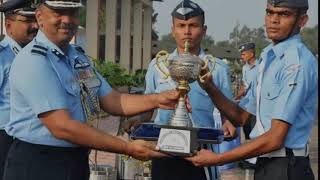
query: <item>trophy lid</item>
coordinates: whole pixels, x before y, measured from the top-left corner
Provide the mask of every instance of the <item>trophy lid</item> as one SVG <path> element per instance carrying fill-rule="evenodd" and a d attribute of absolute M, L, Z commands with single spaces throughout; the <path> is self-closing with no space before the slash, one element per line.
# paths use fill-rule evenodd
<path fill-rule="evenodd" d="M 189 53 L 189 43 L 187 40 L 185 43 L 184 53 L 180 54 L 176 56 L 171 60 L 169 60 L 169 68 L 170 74 L 173 80 L 179 82 L 177 81 L 185 80 L 189 82 L 190 83 L 196 80 L 200 72 L 202 62 L 199 57 L 196 56 Z"/>
<path fill-rule="evenodd" d="M 191 61 L 191 63 L 196 63 L 200 64 L 202 63 L 200 59 L 197 56 L 190 54 L 189 49 L 189 42 L 187 41 L 185 41 L 184 48 L 184 53 L 180 54 L 174 58 L 174 60 L 178 60 L 180 61 L 187 62 Z"/>

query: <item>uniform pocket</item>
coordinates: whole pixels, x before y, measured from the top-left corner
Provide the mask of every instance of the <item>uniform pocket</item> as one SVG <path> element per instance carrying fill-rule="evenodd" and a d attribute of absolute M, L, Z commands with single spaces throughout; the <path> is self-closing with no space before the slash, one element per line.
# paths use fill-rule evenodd
<path fill-rule="evenodd" d="M 270 100 L 272 100 L 278 97 L 280 93 L 280 85 L 275 83 L 272 83 L 274 84 L 270 84 L 272 85 L 267 88 L 269 89 L 262 90 L 262 94 L 263 98 Z"/>
<path fill-rule="evenodd" d="M 71 96 L 75 96 L 79 95 L 80 91 L 80 88 L 78 82 L 75 80 L 72 80 L 62 83 L 62 85 L 68 94 L 73 95 Z"/>

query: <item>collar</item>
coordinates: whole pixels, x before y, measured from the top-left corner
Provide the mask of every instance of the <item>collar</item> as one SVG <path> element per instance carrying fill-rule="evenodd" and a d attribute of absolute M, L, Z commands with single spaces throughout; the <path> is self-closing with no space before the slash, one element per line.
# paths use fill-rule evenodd
<path fill-rule="evenodd" d="M 250 65 L 252 64 L 246 63 L 246 66 L 250 69 L 254 68 L 258 63 L 257 64 L 257 60 L 255 60 L 254 64 Z"/>
<path fill-rule="evenodd" d="M 278 57 L 280 60 L 281 58 L 284 54 L 285 50 L 290 46 L 292 46 L 292 44 L 298 44 L 296 43 L 301 42 L 301 35 L 299 34 L 297 34 L 291 37 L 286 40 L 279 43 L 274 46 L 273 47 L 273 44 L 271 48 L 276 57 Z"/>
<path fill-rule="evenodd" d="M 176 49 L 169 55 L 168 59 L 175 59 L 173 58 L 179 55 L 179 54 L 177 49 Z M 203 50 L 201 47 L 200 52 L 198 56 L 201 60 L 205 59 L 206 54 L 205 53 L 204 48 Z"/>
<path fill-rule="evenodd" d="M 39 30 L 36 37 L 35 38 L 36 41 L 42 44 L 45 44 L 48 49 L 55 55 L 58 57 L 58 60 L 64 59 L 62 58 L 66 55 L 65 54 L 58 46 L 48 39 L 44 33 L 40 30 Z M 70 45 L 68 45 L 68 52 L 70 48 Z"/>
<path fill-rule="evenodd" d="M 6 35 L 3 41 L 9 45 L 11 49 L 14 53 L 16 55 L 19 53 L 22 48 L 21 47 L 17 42 L 8 35 Z"/>

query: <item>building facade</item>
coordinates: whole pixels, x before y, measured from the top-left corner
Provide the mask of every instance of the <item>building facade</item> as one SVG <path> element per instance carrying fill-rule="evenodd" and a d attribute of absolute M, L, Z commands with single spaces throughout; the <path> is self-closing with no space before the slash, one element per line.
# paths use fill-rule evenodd
<path fill-rule="evenodd" d="M 74 42 L 83 46 L 90 57 L 97 59 L 107 60 L 119 63 L 124 68 L 132 72 L 139 69 L 146 69 L 148 64 L 151 59 L 152 43 L 152 15 L 153 11 L 152 6 L 154 0 L 83 0 L 86 5 L 86 28 L 80 28 L 77 36 L 75 37 Z M 5 34 L 4 25 L 4 17 L 1 13 L 1 30 L 0 35 Z M 100 18 L 105 16 L 105 27 L 102 28 Z M 0 0 L 1 4 L 4 0 Z M 101 11 L 101 9 L 105 9 L 105 11 Z M 106 13 L 101 15 L 101 12 Z"/>

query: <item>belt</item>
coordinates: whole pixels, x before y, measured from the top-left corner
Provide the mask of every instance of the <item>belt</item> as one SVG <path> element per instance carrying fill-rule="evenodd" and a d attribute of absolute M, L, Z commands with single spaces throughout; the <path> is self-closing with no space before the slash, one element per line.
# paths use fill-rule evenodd
<path fill-rule="evenodd" d="M 55 153 L 84 153 L 89 154 L 89 149 L 88 149 L 84 147 L 60 147 L 37 144 L 34 144 L 27 142 L 21 140 L 17 138 L 15 138 L 14 141 L 16 143 L 20 145 L 18 146 L 23 146 L 29 148 L 36 149 L 42 151 L 44 151 L 50 153 L 50 152 Z"/>
<path fill-rule="evenodd" d="M 305 144 L 307 145 L 303 148 L 299 149 L 292 149 L 284 147 L 276 151 L 271 152 L 260 156 L 258 157 L 281 157 L 294 156 L 307 157 L 309 154 L 309 144 Z"/>

